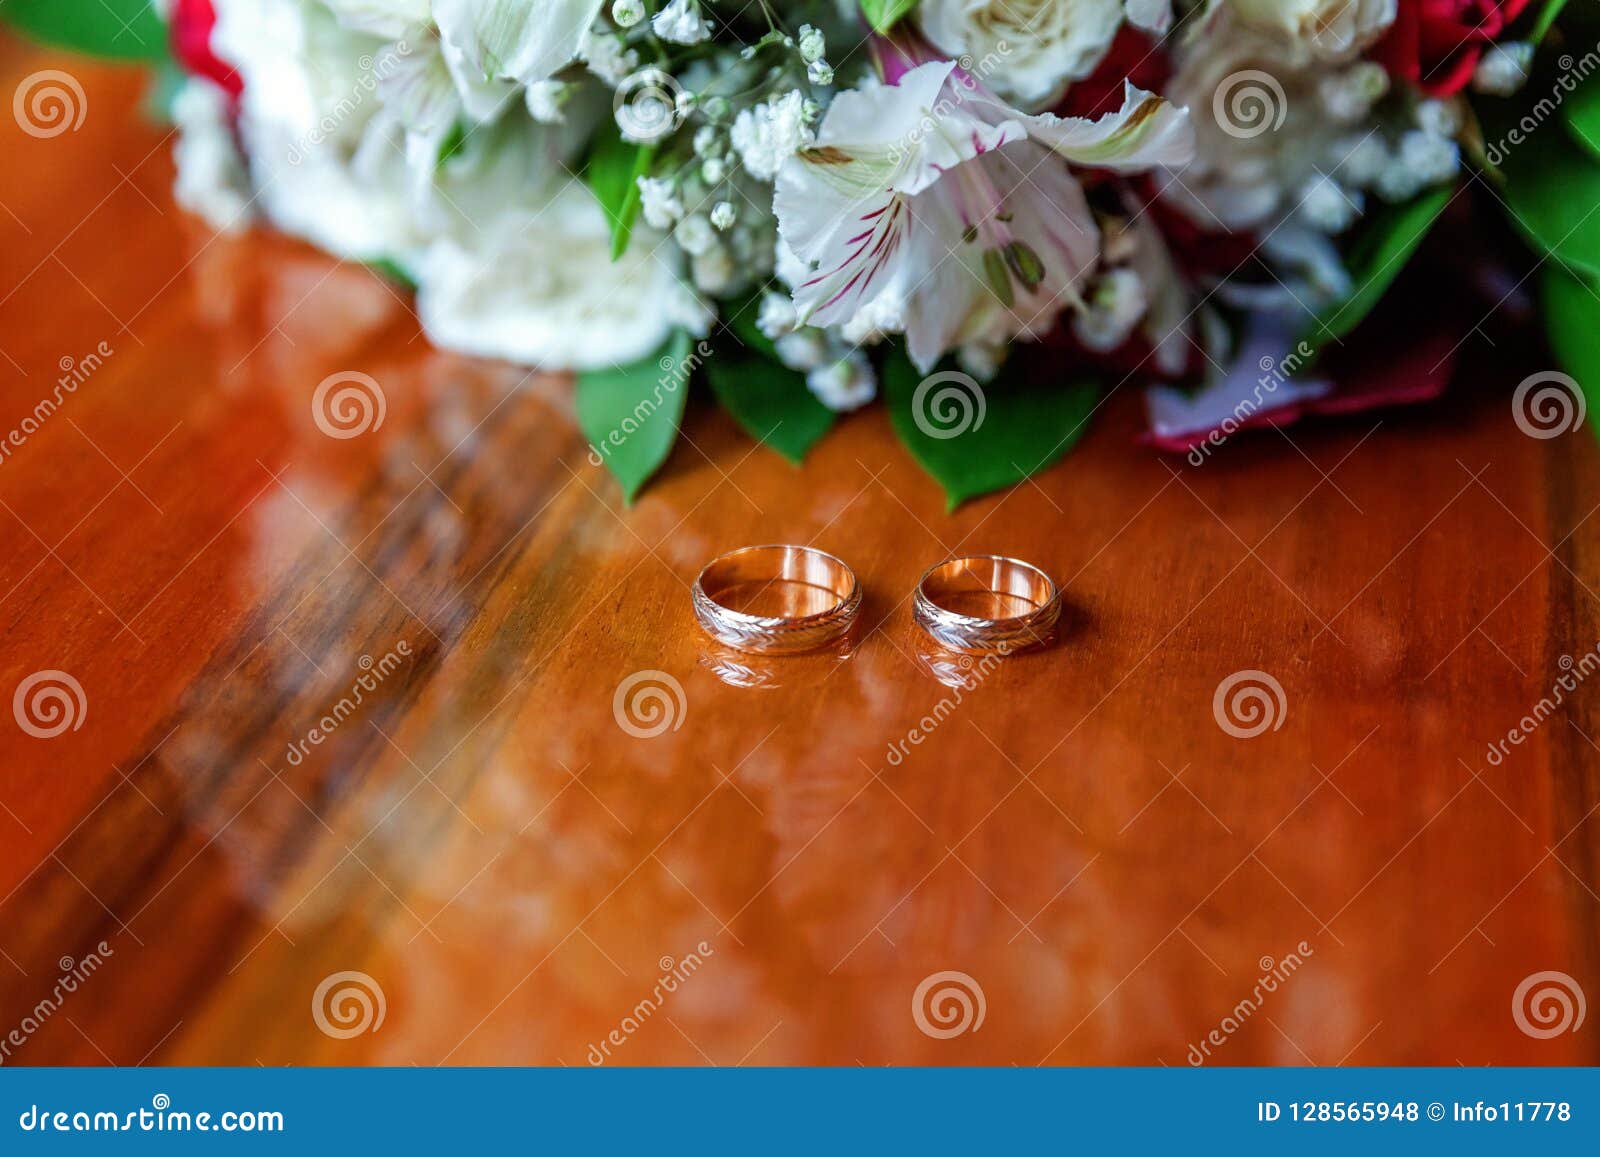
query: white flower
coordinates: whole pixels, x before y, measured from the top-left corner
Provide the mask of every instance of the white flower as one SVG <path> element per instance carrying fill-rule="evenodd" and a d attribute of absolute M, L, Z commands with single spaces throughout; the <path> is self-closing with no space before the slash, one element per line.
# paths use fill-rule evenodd
<path fill-rule="evenodd" d="M 1372 61 L 1362 61 L 1345 70 L 1328 74 L 1321 78 L 1317 89 L 1324 108 L 1334 119 L 1352 124 L 1368 116 L 1376 102 L 1388 93 L 1390 84 L 1388 74 L 1382 66 Z"/>
<path fill-rule="evenodd" d="M 481 77 L 511 79 L 525 86 L 547 79 L 577 56 L 582 38 L 602 12 L 603 0 L 433 0 L 433 15 L 441 36 Z"/>
<path fill-rule="evenodd" d="M 876 394 L 876 376 L 870 362 L 861 351 L 852 351 L 838 361 L 812 370 L 806 377 L 807 388 L 826 406 L 833 411 L 844 412 L 856 410 L 872 401 Z"/>
<path fill-rule="evenodd" d="M 373 89 L 372 64 L 389 47 L 384 40 L 344 28 L 324 5 L 307 0 L 220 0 L 213 40 L 216 53 L 238 70 L 244 82 L 238 125 L 259 207 L 279 228 L 307 239 L 340 257 L 371 259 L 393 256 L 414 243 L 411 179 L 398 128 L 384 122 Z"/>
<path fill-rule="evenodd" d="M 998 94 L 1031 108 L 1052 105 L 1070 82 L 1088 76 L 1103 58 L 1124 18 L 1123 0 L 924 0 L 917 12 L 923 31 L 934 45 L 950 56 L 971 57 L 968 67 Z"/>
<path fill-rule="evenodd" d="M 660 230 L 668 230 L 684 215 L 684 207 L 678 195 L 675 183 L 665 179 L 642 177 L 637 180 L 641 198 L 641 214 L 650 227 Z"/>
<path fill-rule="evenodd" d="M 1125 6 L 1127 20 L 1138 27 L 1159 34 L 1165 34 L 1171 27 L 1173 19 L 1172 0 L 1126 0 Z"/>
<path fill-rule="evenodd" d="M 1193 114 L 1197 143 L 1196 159 L 1185 171 L 1165 184 L 1162 195 L 1180 206 L 1201 226 L 1214 231 L 1264 228 L 1293 208 L 1301 187 L 1316 173 L 1335 171 L 1347 155 L 1350 127 L 1332 114 L 1319 94 L 1328 78 L 1341 72 L 1338 64 L 1320 59 L 1311 51 L 1241 25 L 1226 6 L 1181 45 L 1167 96 Z"/>
<path fill-rule="evenodd" d="M 821 330 L 806 327 L 778 337 L 774 342 L 774 348 L 780 360 L 787 368 L 802 372 L 809 372 L 823 365 L 828 358 L 830 346 L 826 336 Z"/>
<path fill-rule="evenodd" d="M 716 234 L 708 220 L 703 214 L 695 213 L 684 218 L 677 226 L 674 236 L 680 247 L 691 256 L 700 256 L 710 251 L 717 243 Z"/>
<path fill-rule="evenodd" d="M 1097 353 L 1108 353 L 1122 347 L 1129 339 L 1149 308 L 1149 299 L 1142 281 L 1133 269 L 1124 267 L 1108 270 L 1098 283 L 1086 302 L 1087 308 L 1074 317 L 1072 325 L 1073 333 L 1086 348 Z"/>
<path fill-rule="evenodd" d="M 710 315 L 681 279 L 669 257 L 672 249 L 639 234 L 620 261 L 611 261 L 610 220 L 593 195 L 576 182 L 565 182 L 546 206 L 504 212 L 479 232 L 438 238 L 414 265 L 419 281 L 417 308 L 427 334 L 439 345 L 469 353 L 555 368 L 588 369 L 623 364 L 651 355 L 680 326 L 703 335 Z"/>
<path fill-rule="evenodd" d="M 1330 235 L 1340 233 L 1349 228 L 1360 216 L 1364 207 L 1360 192 L 1344 189 L 1337 180 L 1322 174 L 1318 174 L 1307 181 L 1300 194 L 1299 211 L 1302 219 L 1313 228 Z"/>
<path fill-rule="evenodd" d="M 563 81 L 545 80 L 528 86 L 525 92 L 525 101 L 530 115 L 537 121 L 547 124 L 560 124 L 564 119 L 562 104 L 567 92 L 567 86 Z"/>
<path fill-rule="evenodd" d="M 403 37 L 413 30 L 425 27 L 431 21 L 430 0 L 322 0 L 346 27 L 394 40 Z"/>
<path fill-rule="evenodd" d="M 1394 22 L 1397 14 L 1397 0 L 1222 0 L 1246 26 L 1286 42 L 1293 48 L 1309 50 L 1320 59 L 1349 60 L 1378 40 Z"/>
<path fill-rule="evenodd" d="M 801 59 L 808 64 L 814 63 L 826 56 L 826 42 L 824 33 L 811 25 L 807 24 L 801 26 L 797 44 Z"/>
<path fill-rule="evenodd" d="M 711 224 L 719 231 L 724 232 L 733 226 L 737 218 L 737 211 L 731 203 L 726 201 L 721 201 L 714 206 L 710 215 Z"/>
<path fill-rule="evenodd" d="M 703 293 L 712 297 L 724 296 L 730 293 L 738 280 L 738 270 L 728 250 L 721 246 L 717 246 L 695 256 L 691 259 L 691 275 L 695 287 Z"/>
<path fill-rule="evenodd" d="M 807 121 L 804 95 L 796 89 L 774 101 L 740 111 L 731 130 L 731 142 L 747 170 L 757 178 L 770 181 L 776 176 L 784 161 L 813 139 L 814 135 Z"/>
<path fill-rule="evenodd" d="M 585 63 L 590 71 L 608 84 L 618 86 L 637 70 L 639 63 L 638 53 L 626 48 L 620 36 L 602 32 L 585 32 L 577 47 L 577 57 Z"/>
<path fill-rule="evenodd" d="M 615 0 L 611 12 L 613 21 L 620 27 L 626 29 L 636 26 L 643 20 L 646 14 L 646 10 L 642 0 Z"/>
<path fill-rule="evenodd" d="M 792 157 L 779 173 L 774 204 L 782 237 L 814 271 L 794 292 L 803 321 L 820 326 L 842 325 L 882 298 L 903 306 L 909 355 L 925 373 L 947 351 L 969 341 L 1040 335 L 1075 298 L 1100 256 L 1099 229 L 1067 161 L 1122 172 L 1187 162 L 1194 144 L 1186 113 L 1127 85 L 1122 110 L 1095 120 L 1022 115 L 999 101 L 949 61 L 935 61 L 907 71 L 896 84 L 836 96 L 813 146 Z"/>
<path fill-rule="evenodd" d="M 1460 168 L 1459 145 L 1447 138 L 1419 128 L 1402 133 L 1395 155 L 1394 163 L 1384 171 L 1378 182 L 1378 192 L 1387 200 L 1398 203 L 1411 199 L 1425 188 L 1448 181 L 1456 176 Z"/>
<path fill-rule="evenodd" d="M 1526 82 L 1534 53 L 1534 45 L 1528 42 L 1503 42 L 1491 46 L 1481 59 L 1474 72 L 1471 83 L 1474 91 L 1505 98 L 1514 95 Z"/>
<path fill-rule="evenodd" d="M 669 42 L 685 45 L 698 44 L 709 37 L 711 29 L 700 13 L 698 0 L 672 0 L 652 19 L 652 29 L 657 36 Z"/>
<path fill-rule="evenodd" d="M 792 332 L 795 328 L 798 318 L 797 312 L 790 298 L 782 293 L 768 292 L 762 298 L 756 324 L 759 330 L 770 339 L 776 340 Z"/>
<path fill-rule="evenodd" d="M 233 138 L 226 95 L 211 82 L 192 78 L 183 84 L 172 104 L 172 114 L 180 132 L 174 153 L 177 170 L 175 196 L 179 204 L 222 231 L 233 231 L 248 225 L 252 216 L 248 174 Z"/>

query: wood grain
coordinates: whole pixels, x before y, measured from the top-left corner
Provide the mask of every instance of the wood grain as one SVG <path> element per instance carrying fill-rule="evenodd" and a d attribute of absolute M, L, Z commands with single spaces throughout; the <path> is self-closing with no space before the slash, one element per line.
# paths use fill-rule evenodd
<path fill-rule="evenodd" d="M 1138 399 L 1119 391 L 1080 451 L 1033 483 L 948 514 L 875 410 L 848 419 L 798 471 L 696 405 L 678 453 L 633 509 L 586 456 L 565 381 L 443 354 L 425 344 L 406 300 L 369 274 L 267 233 L 217 237 L 172 206 L 169 141 L 137 114 L 138 76 L 5 44 L 5 92 L 39 67 L 68 67 L 84 84 L 90 111 L 80 131 L 44 141 L 0 125 L 0 430 L 14 430 L 102 341 L 111 352 L 0 464 L 0 696 L 41 670 L 70 673 L 86 697 L 77 728 L 43 740 L 0 718 L 0 1032 L 32 1022 L 3 1059 L 19 1063 L 1020 1063 L 1184 1064 L 1214 1029 L 1211 1063 L 1596 1063 L 1597 1020 L 1544 1040 L 1519 1029 L 1512 996 L 1525 977 L 1554 969 L 1600 998 L 1600 705 L 1586 686 L 1495 766 L 1486 754 L 1600 637 L 1600 465 L 1587 433 L 1538 442 L 1512 424 L 1508 390 L 1547 355 L 1470 341 L 1470 372 L 1447 406 L 1244 437 L 1199 469 L 1137 449 Z M 868 590 L 862 632 L 841 652 L 765 661 L 714 650 L 693 627 L 687 584 L 714 553 L 766 541 L 809 542 L 850 559 Z M 964 669 L 918 641 L 905 596 L 929 563 L 966 550 L 1021 555 L 1065 582 L 1068 629 L 1051 650 Z M 387 400 L 382 427 L 352 440 L 328 438 L 311 417 L 317 384 L 347 370 L 372 375 Z M 1219 682 L 1256 668 L 1284 687 L 1282 726 L 1250 740 L 1230 737 L 1212 715 Z M 961 971 L 983 995 L 982 1027 L 944 1040 L 919 1029 L 912 997 L 925 978 Z M 312 1012 L 319 983 L 339 972 L 362 972 L 384 996 L 381 1027 L 329 1036 Z M 618 726 L 616 689 L 640 671 L 683 690 L 667 731 L 642 739 Z M 62 971 L 94 957 L 99 969 L 47 1008 Z M 1256 986 L 1293 953 L 1299 970 L 1262 996 Z M 657 1001 L 661 975 L 694 968 Z"/>

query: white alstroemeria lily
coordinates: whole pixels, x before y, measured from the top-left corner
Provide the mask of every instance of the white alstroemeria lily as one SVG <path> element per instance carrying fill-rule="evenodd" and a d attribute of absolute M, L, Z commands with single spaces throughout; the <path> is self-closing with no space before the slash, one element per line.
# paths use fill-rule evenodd
<path fill-rule="evenodd" d="M 1023 115 L 1000 101 L 949 60 L 912 67 L 897 83 L 838 95 L 828 110 L 815 144 L 786 161 L 777 178 L 775 208 L 782 238 L 811 270 L 793 292 L 802 322 L 817 326 L 839 326 L 865 311 L 899 323 L 879 328 L 904 330 L 912 359 L 925 372 L 958 345 L 1039 336 L 1050 328 L 1061 310 L 1074 302 L 1100 256 L 1100 233 L 1078 181 L 1065 163 L 1123 172 L 1158 166 L 1181 167 L 1193 156 L 1193 136 L 1186 112 L 1129 84 L 1121 110 L 1095 120 Z"/>
<path fill-rule="evenodd" d="M 605 0 L 433 0 L 434 19 L 447 46 L 459 52 L 466 63 L 485 79 L 510 79 L 525 87 L 546 80 L 575 58 L 584 35 L 600 16 Z"/>

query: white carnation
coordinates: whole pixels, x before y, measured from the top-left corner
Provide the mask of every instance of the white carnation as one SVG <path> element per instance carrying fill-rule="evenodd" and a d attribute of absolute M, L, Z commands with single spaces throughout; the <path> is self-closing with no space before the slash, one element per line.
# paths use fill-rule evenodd
<path fill-rule="evenodd" d="M 419 281 L 417 308 L 428 336 L 442 347 L 528 364 L 580 370 L 622 364 L 651 355 L 680 326 L 702 335 L 709 326 L 709 312 L 685 285 L 669 257 L 672 251 L 647 236 L 637 236 L 620 261 L 612 262 L 610 219 L 591 193 L 575 182 L 567 182 L 548 204 L 535 210 L 505 212 L 480 233 L 436 239 L 415 265 Z"/>

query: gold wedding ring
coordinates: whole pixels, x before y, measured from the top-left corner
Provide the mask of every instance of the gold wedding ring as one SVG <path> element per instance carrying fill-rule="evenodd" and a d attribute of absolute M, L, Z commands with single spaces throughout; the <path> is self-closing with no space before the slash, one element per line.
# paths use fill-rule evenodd
<path fill-rule="evenodd" d="M 1055 583 L 1041 569 L 1020 560 L 997 556 L 969 556 L 946 561 L 925 572 L 915 592 L 913 613 L 916 623 L 939 644 L 958 650 L 1008 653 L 1048 642 L 1061 614 L 1061 599 Z"/>
<path fill-rule="evenodd" d="M 696 617 L 707 633 L 724 644 L 748 652 L 783 654 L 814 650 L 840 638 L 852 626 L 861 603 L 861 591 L 854 572 L 837 557 L 806 546 L 768 545 L 744 548 L 718 557 L 703 569 L 693 585 L 692 598 Z"/>

